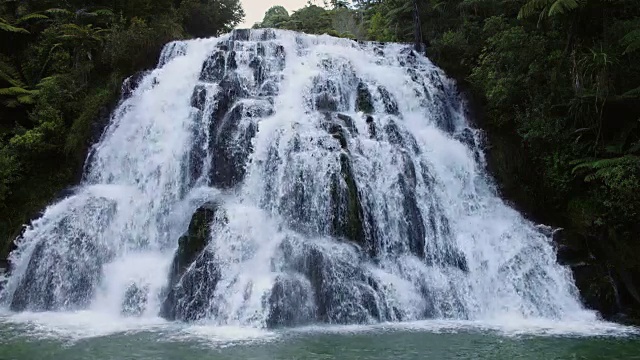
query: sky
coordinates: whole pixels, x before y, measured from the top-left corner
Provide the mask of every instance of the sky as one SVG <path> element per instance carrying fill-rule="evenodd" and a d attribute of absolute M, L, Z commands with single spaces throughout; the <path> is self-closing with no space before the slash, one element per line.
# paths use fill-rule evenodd
<path fill-rule="evenodd" d="M 253 24 L 262 20 L 265 12 L 271 7 L 275 5 L 283 5 L 290 13 L 294 10 L 304 7 L 308 0 L 241 0 L 246 16 L 244 22 L 237 27 L 240 28 L 250 28 Z"/>

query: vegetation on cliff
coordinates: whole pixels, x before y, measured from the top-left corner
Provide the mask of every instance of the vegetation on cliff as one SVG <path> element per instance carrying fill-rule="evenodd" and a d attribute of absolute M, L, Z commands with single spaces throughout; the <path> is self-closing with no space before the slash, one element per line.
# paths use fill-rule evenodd
<path fill-rule="evenodd" d="M 229 31 L 245 17 L 238 0 L 4 0 L 0 4 L 0 231 L 1 255 L 5 255 L 22 224 L 49 203 L 56 193 L 78 180 L 89 144 L 99 135 L 111 108 L 117 100 L 123 79 L 139 71 L 153 67 L 164 44 L 172 40 L 197 36 L 212 36 Z"/>

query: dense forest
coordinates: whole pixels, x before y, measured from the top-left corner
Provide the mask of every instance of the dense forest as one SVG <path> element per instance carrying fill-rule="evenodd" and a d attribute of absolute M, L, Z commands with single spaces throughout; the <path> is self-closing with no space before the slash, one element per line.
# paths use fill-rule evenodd
<path fill-rule="evenodd" d="M 137 72 L 154 67 L 161 49 L 166 42 L 182 38 L 214 36 L 228 31 L 242 21 L 244 13 L 239 0 L 2 0 L 0 4 L 0 235 L 3 258 L 22 226 L 65 188 L 78 181 L 89 144 L 98 137 L 111 109 L 117 101 L 123 79 Z"/>
<path fill-rule="evenodd" d="M 269 27 L 373 41 L 418 42 L 430 58 L 458 81 L 469 101 L 473 116 L 486 134 L 489 165 L 504 197 L 534 220 L 565 229 L 557 237 L 560 261 L 571 266 L 585 301 L 609 317 L 625 314 L 638 318 L 640 309 L 640 200 L 640 2 L 636 0 L 362 0 L 351 2 L 333 0 L 324 3 L 308 5 L 290 14 L 283 6 L 272 7 L 254 28 Z M 0 234 L 6 251 L 24 223 L 68 185 L 77 181 L 87 149 L 99 123 L 117 99 L 123 78 L 153 66 L 162 45 L 172 39 L 221 34 L 238 24 L 244 16 L 238 0 L 3 0 L 0 12 Z"/>

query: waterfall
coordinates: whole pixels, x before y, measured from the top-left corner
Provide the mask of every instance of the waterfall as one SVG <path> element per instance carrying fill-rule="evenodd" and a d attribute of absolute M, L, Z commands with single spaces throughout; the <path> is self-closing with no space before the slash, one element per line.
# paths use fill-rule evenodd
<path fill-rule="evenodd" d="M 427 59 L 407 45 L 368 43 L 275 30 L 236 30 L 222 37 L 170 43 L 163 51 L 157 68 L 127 82 L 123 97 L 100 141 L 90 150 L 82 183 L 69 196 L 52 205 L 23 232 L 11 257 L 12 271 L 0 296 L 4 306 L 14 311 L 59 311 L 90 310 L 125 317 L 162 317 L 172 320 L 259 327 L 295 326 L 315 323 L 354 324 L 432 319 L 480 320 L 506 316 L 563 320 L 596 318 L 581 306 L 570 270 L 557 264 L 552 239 L 500 199 L 485 168 L 481 134 L 470 126 L 455 84 Z"/>

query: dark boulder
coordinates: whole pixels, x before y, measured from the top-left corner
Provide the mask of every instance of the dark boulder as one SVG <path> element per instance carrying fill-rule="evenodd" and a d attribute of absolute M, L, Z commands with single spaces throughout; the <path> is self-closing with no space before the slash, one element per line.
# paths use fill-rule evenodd
<path fill-rule="evenodd" d="M 220 82 L 225 74 L 226 62 L 225 52 L 221 50 L 214 53 L 206 60 L 203 66 L 200 77 L 200 81 L 209 82 Z"/>
<path fill-rule="evenodd" d="M 179 239 L 179 244 L 175 254 L 170 271 L 166 297 L 163 302 L 161 309 L 161 316 L 170 320 L 192 321 L 203 317 L 209 304 L 209 300 L 212 296 L 219 278 L 219 273 L 215 263 L 213 254 L 207 250 L 211 234 L 211 227 L 220 209 L 219 205 L 215 203 L 207 203 L 196 210 L 191 220 L 187 233 Z"/>
<path fill-rule="evenodd" d="M 204 111 L 204 109 L 207 97 L 207 91 L 204 85 L 197 85 L 196 86 L 192 95 L 191 100 L 191 106 L 201 111 Z"/>
<path fill-rule="evenodd" d="M 259 103 L 238 103 L 218 124 L 210 144 L 212 156 L 212 164 L 210 178 L 211 184 L 219 188 L 226 189 L 234 187 L 243 180 L 246 172 L 246 163 L 253 150 L 252 141 L 257 132 L 256 119 L 269 116 L 274 112 L 271 105 L 267 100 Z"/>
<path fill-rule="evenodd" d="M 172 263 L 169 283 L 170 287 L 176 283 L 182 276 L 186 270 L 195 260 L 205 248 L 209 241 L 211 233 L 210 227 L 214 220 L 216 213 L 219 209 L 219 205 L 215 203 L 207 203 L 196 210 L 191 219 L 187 233 L 179 239 L 179 244 Z"/>
<path fill-rule="evenodd" d="M 369 115 L 366 118 L 366 122 L 368 127 L 369 133 L 369 137 L 373 139 L 376 139 L 377 137 L 377 131 L 375 121 L 373 117 Z"/>
<path fill-rule="evenodd" d="M 385 111 L 389 114 L 394 115 L 399 115 L 399 110 L 398 105 L 396 101 L 393 97 L 393 95 L 387 91 L 385 87 L 379 86 L 378 89 L 385 107 Z"/>
<path fill-rule="evenodd" d="M 340 155 L 340 162 L 341 170 L 340 174 L 334 174 L 331 190 L 331 194 L 333 211 L 333 228 L 332 235 L 347 239 L 365 248 L 368 247 L 364 223 L 364 214 L 358 189 L 354 176 L 350 160 L 348 155 L 344 153 Z"/>
<path fill-rule="evenodd" d="M 338 256 L 328 256 L 323 246 L 309 243 L 303 244 L 286 241 L 280 246 L 285 262 L 288 266 L 288 271 L 301 274 L 309 281 L 299 282 L 301 287 L 310 285 L 314 299 L 314 310 L 315 321 L 333 324 L 343 324 L 366 323 L 391 320 L 400 312 L 396 309 L 387 306 L 379 291 L 381 287 L 376 280 L 364 271 L 361 265 L 361 255 L 357 253 L 349 253 Z M 290 303 L 295 300 L 289 298 L 292 294 L 283 294 L 285 303 Z M 309 315 L 308 310 L 304 310 L 302 314 Z M 305 292 L 305 297 L 309 290 L 299 290 Z M 275 296 L 280 299 L 280 294 Z"/>
<path fill-rule="evenodd" d="M 355 135 L 358 134 L 358 131 L 353 118 L 345 114 L 339 113 L 337 113 L 336 116 L 349 131 L 350 133 Z"/>
<path fill-rule="evenodd" d="M 267 320 L 267 326 L 271 328 L 299 326 L 311 323 L 316 319 L 314 297 L 314 293 L 308 280 L 302 276 L 298 275 L 282 275 L 277 278 L 269 296 L 269 316 Z"/>
<path fill-rule="evenodd" d="M 125 79 L 121 87 L 121 102 L 131 97 L 135 91 L 139 86 L 140 83 L 149 72 L 145 71 L 140 71 L 129 77 Z"/>
<path fill-rule="evenodd" d="M 187 269 L 179 280 L 169 291 L 161 307 L 161 316 L 168 320 L 195 321 L 210 317 L 212 310 L 214 306 L 213 301 L 217 285 L 221 277 L 219 266 L 214 255 L 210 250 L 204 249 L 198 256 L 193 264 Z"/>
<path fill-rule="evenodd" d="M 356 111 L 360 111 L 366 114 L 371 114 L 374 112 L 374 108 L 372 96 L 367 86 L 364 82 L 360 82 L 357 87 Z"/>

